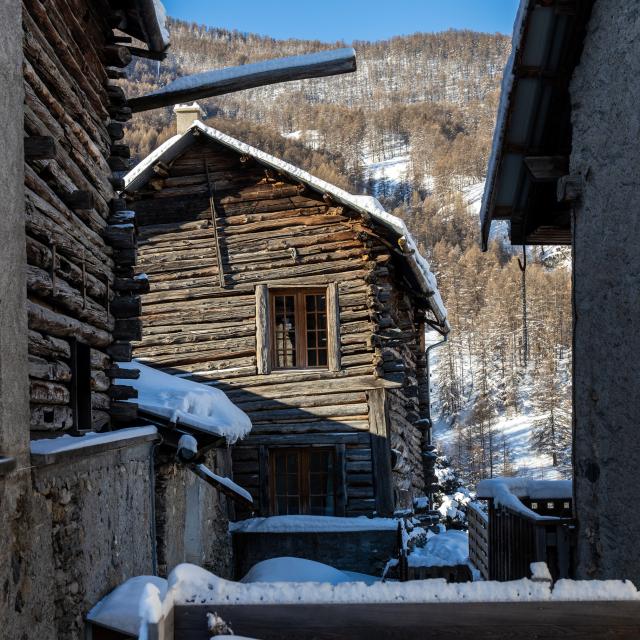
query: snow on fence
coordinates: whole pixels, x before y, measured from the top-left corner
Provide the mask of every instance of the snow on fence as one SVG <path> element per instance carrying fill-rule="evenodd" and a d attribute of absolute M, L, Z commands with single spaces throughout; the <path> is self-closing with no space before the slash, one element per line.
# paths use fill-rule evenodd
<path fill-rule="evenodd" d="M 485 580 L 489 580 L 489 547 L 488 516 L 477 503 L 471 502 L 467 505 L 467 511 L 469 542 L 469 558 L 471 562 Z"/>
<path fill-rule="evenodd" d="M 571 562 L 571 550 L 574 522 L 571 516 L 571 483 L 567 481 L 534 481 L 523 478 L 498 478 L 481 481 L 478 485 L 477 498 L 488 500 L 488 579 L 506 581 L 526 577 L 531 562 L 546 562 L 554 579 L 569 577 L 572 573 Z"/>

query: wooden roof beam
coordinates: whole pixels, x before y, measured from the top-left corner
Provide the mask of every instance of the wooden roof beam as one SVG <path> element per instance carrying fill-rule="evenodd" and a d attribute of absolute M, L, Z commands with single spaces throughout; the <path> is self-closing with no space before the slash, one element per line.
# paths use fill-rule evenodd
<path fill-rule="evenodd" d="M 296 56 L 217 70 L 180 78 L 154 93 L 130 99 L 128 104 L 134 112 L 138 112 L 177 104 L 193 100 L 221 95 L 261 86 L 297 80 L 335 75 L 354 72 L 356 68 L 355 50 L 349 48 L 316 53 L 303 56 Z"/>
<path fill-rule="evenodd" d="M 533 180 L 543 182 L 553 181 L 557 180 L 568 173 L 569 161 L 567 156 L 528 156 L 523 159 Z"/>

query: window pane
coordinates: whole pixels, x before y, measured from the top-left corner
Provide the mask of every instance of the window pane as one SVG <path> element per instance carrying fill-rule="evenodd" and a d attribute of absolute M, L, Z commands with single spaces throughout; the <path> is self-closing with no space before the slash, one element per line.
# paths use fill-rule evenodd
<path fill-rule="evenodd" d="M 297 363 L 296 352 L 296 332 L 295 299 L 294 295 L 274 295 L 274 338 L 275 368 L 288 368 L 295 367 Z"/>
<path fill-rule="evenodd" d="M 326 305 L 326 296 L 323 294 L 309 294 L 305 296 L 305 309 L 307 357 L 307 362 L 309 367 L 327 366 L 327 328 Z"/>

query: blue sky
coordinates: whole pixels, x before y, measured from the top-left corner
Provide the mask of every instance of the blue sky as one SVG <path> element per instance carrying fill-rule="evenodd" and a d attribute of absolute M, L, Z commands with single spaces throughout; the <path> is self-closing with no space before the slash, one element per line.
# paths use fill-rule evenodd
<path fill-rule="evenodd" d="M 430 32 L 453 28 L 510 34 L 519 0 L 280 0 L 163 0 L 168 14 L 174 17 L 207 25 L 283 38 L 317 39 L 330 42 L 342 40 L 348 43 L 354 40 L 377 40 L 419 31 Z"/>

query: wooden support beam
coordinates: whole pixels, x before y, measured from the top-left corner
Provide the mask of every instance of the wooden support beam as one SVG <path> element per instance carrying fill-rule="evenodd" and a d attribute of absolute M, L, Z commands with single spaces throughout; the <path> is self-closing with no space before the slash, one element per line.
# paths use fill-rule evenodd
<path fill-rule="evenodd" d="M 208 78 L 199 78 L 199 82 L 187 83 L 181 78 L 160 90 L 151 94 L 129 100 L 129 105 L 136 112 L 158 108 L 192 100 L 231 93 L 255 87 L 296 80 L 350 73 L 356 71 L 356 58 L 353 49 L 336 50 L 333 58 L 324 52 L 304 56 L 297 56 L 270 61 L 271 64 L 263 62 L 224 69 L 218 73 L 214 73 Z"/>
<path fill-rule="evenodd" d="M 110 83 L 106 85 L 106 89 L 108 98 L 111 105 L 122 106 L 126 104 L 127 100 L 124 91 L 121 86 L 114 84 Z"/>
<path fill-rule="evenodd" d="M 130 343 L 126 342 L 115 342 L 108 346 L 106 350 L 108 354 L 114 361 L 119 362 L 130 362 L 132 358 L 132 347 Z"/>
<path fill-rule="evenodd" d="M 569 164 L 568 157 L 564 156 L 526 156 L 524 161 L 532 177 L 536 181 L 554 181 L 567 174 Z"/>
<path fill-rule="evenodd" d="M 168 53 L 164 52 L 160 52 L 152 51 L 138 47 L 130 46 L 129 45 L 128 49 L 132 56 L 134 56 L 152 60 L 161 61 L 165 59 Z"/>
<path fill-rule="evenodd" d="M 386 394 L 383 388 L 367 391 L 369 403 L 369 416 L 371 435 L 371 445 L 373 469 L 375 480 L 375 488 L 376 510 L 380 516 L 389 516 L 393 514 L 394 508 L 394 501 L 392 481 L 391 450 L 389 436 L 386 402 Z"/>
<path fill-rule="evenodd" d="M 26 161 L 42 160 L 55 159 L 57 150 L 54 138 L 50 136 L 30 136 L 24 138 L 24 156 Z"/>
<path fill-rule="evenodd" d="M 132 53 L 128 47 L 113 44 L 103 47 L 105 65 L 120 68 L 128 66 L 132 58 Z"/>
<path fill-rule="evenodd" d="M 256 286 L 255 293 L 256 315 L 256 354 L 257 374 L 262 375 L 270 373 L 270 342 L 269 319 L 269 310 L 268 287 L 264 283 Z"/>
<path fill-rule="evenodd" d="M 117 366 L 113 366 L 105 370 L 105 374 L 112 379 L 138 379 L 140 376 L 140 370 L 136 369 L 129 369 L 121 368 Z"/>
<path fill-rule="evenodd" d="M 134 293 L 148 293 L 150 289 L 150 284 L 148 278 L 139 277 L 130 278 L 116 277 L 114 284 L 114 290 L 118 291 Z"/>
<path fill-rule="evenodd" d="M 80 190 L 77 190 L 61 197 L 62 201 L 70 208 L 74 210 L 86 210 L 94 208 L 95 204 L 94 196 L 93 192 Z"/>
<path fill-rule="evenodd" d="M 107 126 L 107 130 L 112 140 L 121 140 L 124 136 L 124 128 L 122 122 L 110 122 Z"/>
<path fill-rule="evenodd" d="M 129 223 L 123 224 L 111 225 L 106 228 L 104 235 L 105 240 L 108 244 L 117 249 L 131 249 L 136 247 L 136 237 L 134 224 Z"/>
<path fill-rule="evenodd" d="M 118 340 L 129 340 L 138 341 L 142 339 L 142 321 L 138 318 L 128 318 L 122 319 L 116 319 L 113 331 L 113 337 Z"/>
<path fill-rule="evenodd" d="M 142 312 L 141 298 L 138 296 L 117 296 L 111 301 L 110 310 L 112 314 L 115 318 L 128 318 L 139 317 Z"/>

